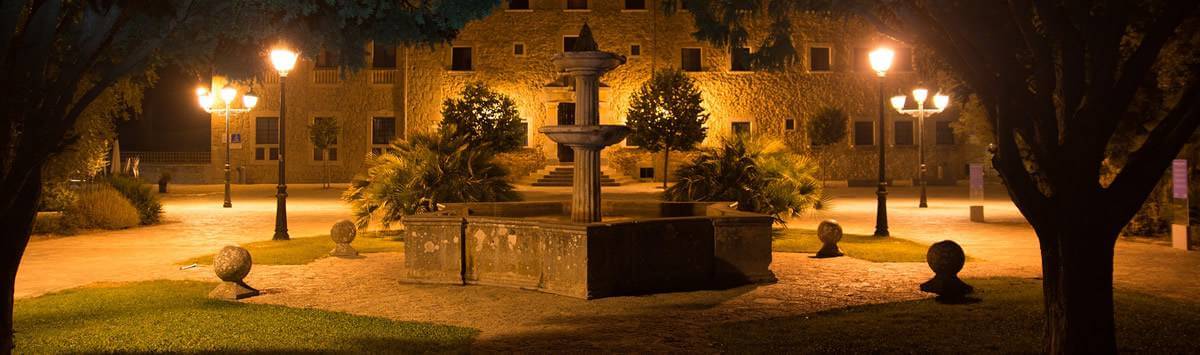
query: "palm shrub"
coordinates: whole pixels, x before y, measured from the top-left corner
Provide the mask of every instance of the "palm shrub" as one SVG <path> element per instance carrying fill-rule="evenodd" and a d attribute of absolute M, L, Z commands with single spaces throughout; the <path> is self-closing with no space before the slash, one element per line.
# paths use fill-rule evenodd
<path fill-rule="evenodd" d="M 774 216 L 777 222 L 784 223 L 787 217 L 796 216 L 808 210 L 822 208 L 829 202 L 821 183 L 816 177 L 818 167 L 812 160 L 789 151 L 781 141 L 772 139 L 741 136 L 729 139 L 724 139 L 715 147 L 701 149 L 697 157 L 676 171 L 678 182 L 665 191 L 666 199 L 677 201 L 736 201 L 739 210 L 768 214 Z"/>
<path fill-rule="evenodd" d="M 129 201 L 136 208 L 139 218 L 140 224 L 147 225 L 158 223 L 162 212 L 162 206 L 157 195 L 154 194 L 150 186 L 141 182 L 140 180 L 126 176 L 114 175 L 106 178 L 105 182 L 112 187 Z"/>
<path fill-rule="evenodd" d="M 407 140 L 394 140 L 386 152 L 378 155 L 370 154 L 367 158 L 367 170 L 353 178 L 349 188 L 343 195 L 343 199 L 350 204 L 358 226 L 365 229 L 374 218 L 384 227 L 401 220 L 403 216 L 421 211 L 435 211 L 438 203 L 452 202 L 513 201 L 520 199 L 507 180 L 507 171 L 493 161 L 494 151 L 489 145 L 474 145 L 467 143 L 466 137 L 452 134 L 453 130 L 440 130 L 433 134 L 418 134 Z"/>

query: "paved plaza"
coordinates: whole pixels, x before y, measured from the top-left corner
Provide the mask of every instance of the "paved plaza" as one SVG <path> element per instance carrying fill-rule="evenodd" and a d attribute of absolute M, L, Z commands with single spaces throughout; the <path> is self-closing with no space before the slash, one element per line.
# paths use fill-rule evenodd
<path fill-rule="evenodd" d="M 701 338 L 706 327 L 723 322 L 789 316 L 854 305 L 926 298 L 916 287 L 931 275 L 925 263 L 874 263 L 850 258 L 814 259 L 807 254 L 775 253 L 772 268 L 779 278 L 779 283 L 722 290 L 610 298 L 588 301 L 528 291 L 484 286 L 456 287 L 400 283 L 405 257 L 400 253 L 379 253 L 356 259 L 324 258 L 307 265 L 286 266 L 256 265 L 247 281 L 266 292 L 248 302 L 328 309 L 358 314 L 467 326 L 483 330 L 475 348 L 500 351 L 561 348 L 656 351 L 710 351 L 717 345 L 690 341 Z M 145 228 L 87 233 L 63 238 L 38 238 L 30 244 L 16 281 L 17 299 L 95 283 L 163 279 L 216 280 L 204 266 L 180 270 L 180 260 L 217 251 L 221 246 L 270 239 L 274 229 L 274 185 L 235 186 L 233 209 L 222 209 L 220 185 L 176 186 L 163 198 L 166 223 Z M 988 223 L 970 223 L 966 187 L 931 187 L 930 209 L 916 209 L 915 188 L 898 186 L 888 197 L 891 234 L 928 244 L 950 238 L 960 243 L 972 258 L 962 273 L 966 277 L 1009 276 L 1034 278 L 1040 275 L 1037 243 L 1033 232 L 999 188 L 990 189 L 985 204 Z M 1120 288 L 1191 300 L 1200 295 L 1200 253 L 1179 251 L 1157 243 L 1120 241 L 1116 251 L 1115 284 Z M 343 186 L 323 190 L 317 185 L 296 185 L 289 188 L 289 226 L 293 238 L 325 234 L 336 220 L 350 217 L 347 208 L 339 199 Z M 874 230 L 875 197 L 873 188 L 835 188 L 830 208 L 790 221 L 787 227 L 811 229 L 824 218 L 840 220 L 848 233 L 870 234 Z M 659 190 L 649 183 L 604 189 L 607 199 L 656 199 Z M 517 188 L 529 200 L 565 199 L 570 188 Z"/>

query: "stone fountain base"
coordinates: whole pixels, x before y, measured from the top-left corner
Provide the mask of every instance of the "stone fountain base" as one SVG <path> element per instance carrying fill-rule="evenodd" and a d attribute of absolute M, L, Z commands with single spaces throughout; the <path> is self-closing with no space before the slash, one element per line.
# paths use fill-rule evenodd
<path fill-rule="evenodd" d="M 451 204 L 442 212 L 416 215 L 406 218 L 405 261 L 408 281 L 432 283 L 489 285 L 528 289 L 586 299 L 610 296 L 727 288 L 751 283 L 772 282 L 775 278 L 769 267 L 771 260 L 771 217 L 763 215 L 736 211 L 721 204 L 644 201 L 605 201 L 602 207 L 607 222 L 582 224 L 570 222 L 569 202 L 535 202 Z"/>

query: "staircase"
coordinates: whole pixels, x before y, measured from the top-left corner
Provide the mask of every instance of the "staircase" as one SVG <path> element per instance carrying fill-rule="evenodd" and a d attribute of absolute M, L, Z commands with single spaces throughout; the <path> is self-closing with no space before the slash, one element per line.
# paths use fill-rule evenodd
<path fill-rule="evenodd" d="M 529 185 L 541 187 L 569 187 L 573 185 L 574 166 L 569 165 L 552 165 L 535 173 L 531 176 L 534 180 Z M 633 180 L 610 172 L 607 167 L 602 167 L 600 179 L 601 186 L 619 186 L 623 183 L 627 183 Z M 611 175 L 616 175 L 619 177 L 615 179 Z"/>

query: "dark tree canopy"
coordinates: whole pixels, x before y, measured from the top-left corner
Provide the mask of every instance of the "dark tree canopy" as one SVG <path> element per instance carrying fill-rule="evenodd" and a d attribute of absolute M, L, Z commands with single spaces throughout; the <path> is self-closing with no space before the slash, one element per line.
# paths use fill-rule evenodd
<path fill-rule="evenodd" d="M 667 150 L 691 150 L 705 138 L 707 130 L 704 124 L 709 116 L 702 106 L 701 92 L 693 80 L 679 70 L 663 70 L 657 72 L 632 96 L 626 123 L 632 130 L 629 140 L 637 142 L 641 147 L 651 152 L 657 152 Z"/>
<path fill-rule="evenodd" d="M 459 98 L 448 98 L 444 101 L 442 112 L 443 118 L 438 128 L 456 136 L 464 137 L 466 142 L 477 148 L 489 148 L 498 152 L 509 152 L 524 146 L 524 133 L 526 129 L 513 100 L 508 96 L 492 90 L 480 81 L 466 85 L 461 92 Z"/>

